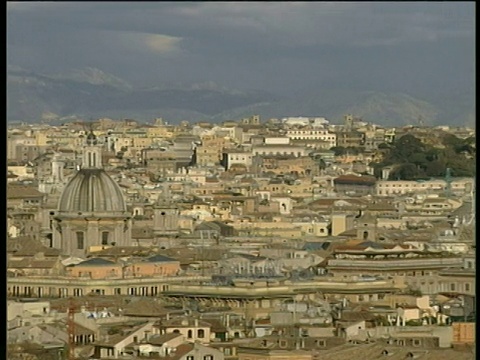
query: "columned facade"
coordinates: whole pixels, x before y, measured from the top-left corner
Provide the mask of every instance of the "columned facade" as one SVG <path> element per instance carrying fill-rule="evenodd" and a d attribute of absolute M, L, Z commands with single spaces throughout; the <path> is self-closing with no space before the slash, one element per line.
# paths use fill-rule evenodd
<path fill-rule="evenodd" d="M 73 256 L 84 257 L 94 248 L 100 248 L 110 246 L 131 246 L 131 215 L 127 210 L 122 191 L 118 185 L 103 169 L 101 161 L 102 151 L 102 146 L 98 144 L 94 134 L 90 133 L 87 137 L 83 153 L 83 160 L 82 167 L 69 182 L 65 187 L 60 199 L 57 210 L 52 215 L 53 235 L 52 246 L 61 250 L 63 254 Z"/>

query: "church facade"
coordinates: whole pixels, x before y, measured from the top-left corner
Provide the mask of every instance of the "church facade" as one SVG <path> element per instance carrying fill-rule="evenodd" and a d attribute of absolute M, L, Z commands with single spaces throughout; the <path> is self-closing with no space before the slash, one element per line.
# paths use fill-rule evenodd
<path fill-rule="evenodd" d="M 104 170 L 101 162 L 102 148 L 92 131 L 86 139 L 81 168 L 65 187 L 59 201 L 57 210 L 52 215 L 53 247 L 60 249 L 66 255 L 84 257 L 94 248 L 113 246 L 131 246 L 131 215 L 128 210 L 122 191 L 119 186 Z"/>

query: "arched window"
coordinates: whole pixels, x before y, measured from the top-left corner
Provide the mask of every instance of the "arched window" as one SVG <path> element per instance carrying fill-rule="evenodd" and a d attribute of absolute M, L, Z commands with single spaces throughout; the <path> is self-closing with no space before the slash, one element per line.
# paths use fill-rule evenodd
<path fill-rule="evenodd" d="M 197 337 L 199 338 L 203 338 L 205 337 L 205 333 L 204 329 L 198 329 L 197 333 Z"/>
<path fill-rule="evenodd" d="M 77 249 L 84 249 L 84 233 L 80 231 L 78 232 L 76 232 L 77 244 Z"/>
<path fill-rule="evenodd" d="M 109 232 L 105 231 L 103 231 L 102 234 L 102 239 L 101 244 L 104 245 L 108 245 L 109 236 Z"/>
<path fill-rule="evenodd" d="M 192 330 L 188 330 L 187 334 L 187 338 L 190 339 L 193 337 L 193 333 Z"/>

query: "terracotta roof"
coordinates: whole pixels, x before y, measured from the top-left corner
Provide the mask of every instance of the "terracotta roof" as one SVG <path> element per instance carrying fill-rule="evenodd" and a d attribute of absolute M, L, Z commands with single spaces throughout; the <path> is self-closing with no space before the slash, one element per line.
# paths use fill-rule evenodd
<path fill-rule="evenodd" d="M 177 317 L 172 319 L 171 319 L 162 323 L 163 328 L 164 327 L 190 327 L 194 325 L 195 324 L 195 320 L 198 320 L 198 326 L 203 327 L 211 327 L 211 324 L 207 322 L 200 319 L 196 319 L 189 317 Z"/>
<path fill-rule="evenodd" d="M 368 311 L 343 311 L 340 320 L 343 321 L 352 322 L 365 320 L 367 321 L 372 320 L 376 317 L 375 316 L 374 314 Z"/>
<path fill-rule="evenodd" d="M 158 317 L 167 314 L 169 311 L 160 304 L 152 299 L 141 299 L 137 301 L 133 301 L 123 308 L 123 314 L 128 316 L 151 317 Z"/>
<path fill-rule="evenodd" d="M 391 360 L 419 359 L 424 360 L 448 360 L 452 359 L 459 360 L 471 360 L 475 359 L 474 349 L 464 351 L 447 348 L 429 348 L 428 350 L 414 347 L 396 347 L 390 346 L 380 340 L 374 343 L 353 345 L 347 344 L 323 351 L 321 356 L 322 360 L 334 360 L 357 359 L 371 359 L 384 358 Z M 408 357 L 412 355 L 414 357 Z"/>
<path fill-rule="evenodd" d="M 11 238 L 7 238 L 7 245 L 6 247 L 7 253 L 13 254 L 15 256 L 20 256 L 24 257 L 33 256 L 39 253 L 43 253 L 45 257 L 57 257 L 60 255 L 60 251 L 57 249 L 45 247 L 41 242 L 36 240 L 29 236 L 20 236 L 22 237 Z"/>
<path fill-rule="evenodd" d="M 208 322 L 211 326 L 210 328 L 211 332 L 226 332 L 227 330 L 225 326 L 223 324 L 219 319 L 209 318 L 204 318 L 204 320 Z"/>
<path fill-rule="evenodd" d="M 112 266 L 116 265 L 120 266 L 120 265 L 114 262 L 100 258 L 92 258 L 75 265 L 74 266 L 82 267 L 85 266 Z"/>
<path fill-rule="evenodd" d="M 9 259 L 7 263 L 7 267 L 11 269 L 51 269 L 58 263 L 58 259 L 46 259 L 42 260 L 30 259 L 20 259 L 22 260 Z"/>
<path fill-rule="evenodd" d="M 101 340 L 98 340 L 94 342 L 94 345 L 102 346 L 107 347 L 112 347 L 125 338 L 125 336 L 120 334 L 112 334 L 114 335 L 109 335 L 109 336 Z"/>
<path fill-rule="evenodd" d="M 335 182 L 333 183 L 344 184 L 357 184 L 374 185 L 376 182 L 376 178 L 371 176 L 359 176 L 353 175 L 347 174 L 349 175 L 341 175 L 333 180 Z"/>
<path fill-rule="evenodd" d="M 185 355 L 192 351 L 194 349 L 195 345 L 196 344 L 190 343 L 186 343 L 178 346 L 174 354 L 164 358 L 164 359 L 171 360 L 176 360 L 180 359 Z"/>
<path fill-rule="evenodd" d="M 115 246 L 108 248 L 92 253 L 97 257 L 104 257 L 121 256 L 123 257 L 135 255 L 142 255 L 147 256 L 152 254 L 152 250 L 146 247 L 132 246 Z"/>
<path fill-rule="evenodd" d="M 24 185 L 8 184 L 7 187 L 7 199 L 22 199 L 36 197 L 41 197 L 45 196 L 45 194 L 39 191 L 33 186 Z"/>
<path fill-rule="evenodd" d="M 171 340 L 180 337 L 184 336 L 183 335 L 178 333 L 165 333 L 167 334 L 152 336 L 148 341 L 148 343 L 154 345 L 162 345 Z"/>

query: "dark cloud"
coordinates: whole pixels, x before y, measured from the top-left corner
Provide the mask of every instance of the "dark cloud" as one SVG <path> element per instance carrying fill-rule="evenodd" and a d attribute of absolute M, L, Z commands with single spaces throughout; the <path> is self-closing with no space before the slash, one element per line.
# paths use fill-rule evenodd
<path fill-rule="evenodd" d="M 338 84 L 371 88 L 395 88 L 407 92 L 448 84 L 472 87 L 474 74 L 474 2 L 375 2 L 369 3 L 329 2 L 123 2 L 48 2 L 16 3 L 10 2 L 7 6 L 7 64 L 50 73 L 89 66 L 111 73 L 135 84 L 153 85 L 159 82 L 194 82 L 211 80 L 228 87 L 287 90 L 315 86 L 334 86 Z"/>

